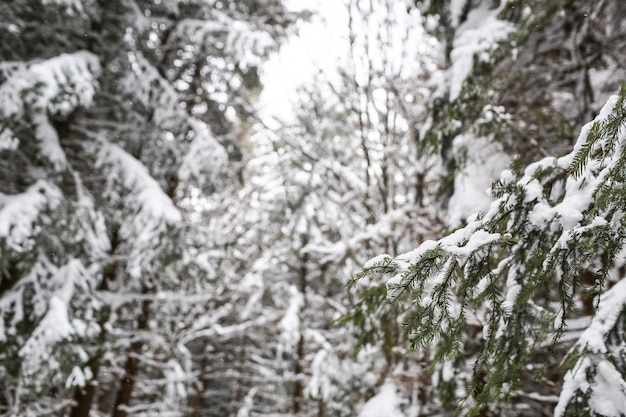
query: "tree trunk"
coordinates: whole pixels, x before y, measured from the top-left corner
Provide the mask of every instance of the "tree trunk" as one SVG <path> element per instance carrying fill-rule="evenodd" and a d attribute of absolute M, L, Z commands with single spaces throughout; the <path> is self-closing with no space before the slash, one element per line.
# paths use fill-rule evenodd
<path fill-rule="evenodd" d="M 295 379 L 294 383 L 293 400 L 292 408 L 294 416 L 297 416 L 302 410 L 302 403 L 304 391 L 303 378 L 303 368 L 302 361 L 304 357 L 304 338 L 301 332 L 298 342 L 296 354 L 296 359 L 294 369 Z"/>
<path fill-rule="evenodd" d="M 303 378 L 304 368 L 303 363 L 305 352 L 305 345 L 304 336 L 301 328 L 296 349 L 296 358 L 294 366 L 294 372 L 295 378 L 292 399 L 292 407 L 293 415 L 296 416 L 302 411 L 302 404 L 304 396 L 304 389 Z M 298 273 L 299 277 L 298 288 L 304 299 L 304 303 L 301 308 L 304 310 L 306 309 L 306 293 L 308 285 L 308 273 L 307 264 L 309 256 L 306 252 L 300 260 L 300 265 Z M 309 240 L 308 235 L 304 235 L 303 237 L 302 248 L 307 245 Z"/>
<path fill-rule="evenodd" d="M 130 349 L 130 353 L 126 361 L 125 368 L 125 373 L 120 383 L 120 387 L 118 391 L 112 413 L 112 417 L 127 417 L 128 413 L 126 410 L 130 403 L 139 368 L 139 361 L 138 357 L 144 344 L 140 339 L 131 344 Z M 138 330 L 147 330 L 148 324 L 150 301 L 144 300 L 142 303 L 142 312 L 138 320 Z"/>
<path fill-rule="evenodd" d="M 89 361 L 89 366 L 92 372 L 92 378 L 83 389 L 76 389 L 73 397 L 75 404 L 71 410 L 70 417 L 88 417 L 91 409 L 96 390 L 99 367 L 99 358 L 95 358 Z"/>
<path fill-rule="evenodd" d="M 98 382 L 98 377 L 100 365 L 100 361 L 104 352 L 103 346 L 106 340 L 107 336 L 105 329 L 105 323 L 109 320 L 110 314 L 110 310 L 105 310 L 100 318 L 98 322 L 100 329 L 99 341 L 101 349 L 88 361 L 88 365 L 92 373 L 92 377 L 84 389 L 77 389 L 73 395 L 74 404 L 70 413 L 70 417 L 89 417 L 90 411 L 94 400 Z M 101 291 L 109 291 L 109 282 L 116 280 L 119 264 L 119 260 L 114 260 L 104 269 L 102 280 L 98 289 Z M 119 228 L 114 226 L 109 226 L 110 234 L 109 239 L 111 246 L 109 256 L 113 257 L 120 243 L 119 234 Z"/>
<path fill-rule="evenodd" d="M 206 348 L 204 346 L 203 349 L 200 364 L 200 373 L 198 377 L 198 390 L 195 395 L 193 400 L 192 413 L 191 415 L 196 416 L 200 416 L 204 405 L 204 401 L 205 381 L 207 370 Z"/>

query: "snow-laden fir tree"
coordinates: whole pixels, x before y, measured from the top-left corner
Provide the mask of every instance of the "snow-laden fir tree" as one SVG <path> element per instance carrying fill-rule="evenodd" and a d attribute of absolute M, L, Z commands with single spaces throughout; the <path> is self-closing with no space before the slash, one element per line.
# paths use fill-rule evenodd
<path fill-rule="evenodd" d="M 492 189 L 495 199 L 487 212 L 469 217 L 467 225 L 441 239 L 425 241 L 417 249 L 394 257 L 383 255 L 369 261 L 357 278 L 382 274 L 389 279 L 370 293 L 381 292 L 393 304 L 400 303 L 409 313 L 405 323 L 408 339 L 415 349 L 435 346 L 434 362 L 443 364 L 440 383 L 457 382 L 467 372 L 467 385 L 456 386 L 454 394 L 462 393 L 461 410 L 497 414 L 506 407 L 498 400 L 511 401 L 511 411 L 524 412 L 526 399 L 542 393 L 541 384 L 557 383 L 563 387 L 555 413 L 559 415 L 618 415 L 625 413 L 624 400 L 622 321 L 624 307 L 623 280 L 624 249 L 623 198 L 626 128 L 626 86 L 618 95 L 611 97 L 598 116 L 583 128 L 572 152 L 562 157 L 547 157 L 523 169 L 505 170 Z M 547 368 L 529 369 L 539 355 L 555 355 L 560 345 L 567 345 L 582 326 L 584 330 L 564 360 L 567 371 L 564 382 L 543 379 Z M 368 304 L 366 297 L 353 315 L 368 314 L 385 306 Z M 596 312 L 589 320 L 580 319 L 589 301 Z M 473 334 L 480 334 L 478 346 L 467 346 L 475 341 Z M 534 385 L 528 370 L 536 371 Z M 467 358 L 472 366 L 465 368 Z"/>
<path fill-rule="evenodd" d="M 185 415 L 196 385 L 192 353 L 181 336 L 187 323 L 200 315 L 213 316 L 211 297 L 216 278 L 199 240 L 190 233 L 182 202 L 192 192 L 214 191 L 230 174 L 230 161 L 236 158 L 237 130 L 231 127 L 250 116 L 249 101 L 258 86 L 257 67 L 290 22 L 278 2 L 265 2 L 89 1 L 8 1 L 1 4 L 0 123 L 0 278 L 0 342 L 2 346 L 0 412 L 4 415 L 162 415 Z"/>
<path fill-rule="evenodd" d="M 618 89 L 625 76 L 623 67 L 612 51 L 623 51 L 626 46 L 623 40 L 623 12 L 619 1 L 588 2 L 584 1 L 478 1 L 453 0 L 441 2 L 419 1 L 419 5 L 439 22 L 433 29 L 447 45 L 446 59 L 448 64 L 437 92 L 430 100 L 430 121 L 422 130 L 447 162 L 450 178 L 441 191 L 452 199 L 449 203 L 451 222 L 458 224 L 473 211 L 470 201 L 480 199 L 484 210 L 488 202 L 484 190 L 508 163 L 519 155 L 526 164 L 544 156 L 564 154 L 570 150 L 579 127 L 595 116 L 610 95 Z"/>
<path fill-rule="evenodd" d="M 609 49 L 598 46 L 611 44 L 617 50 L 623 50 L 623 16 L 617 2 L 478 2 L 452 1 L 448 2 L 417 2 L 420 7 L 440 23 L 428 27 L 447 44 L 447 68 L 440 79 L 439 88 L 430 100 L 428 121 L 421 131 L 443 158 L 449 179 L 440 184 L 442 212 L 440 216 L 451 230 L 466 223 L 466 217 L 479 210 L 488 211 L 491 199 L 484 191 L 516 155 L 520 156 L 516 170 L 540 157 L 566 153 L 573 145 L 576 129 L 601 109 L 611 91 L 615 91 L 624 79 L 621 66 Z M 506 413 L 523 415 L 529 410 L 538 415 L 552 415 L 560 390 L 563 371 L 559 364 L 586 318 L 570 322 L 569 331 L 553 350 L 539 349 L 518 372 L 517 377 L 522 386 L 515 395 L 509 394 L 511 407 Z M 483 341 L 483 325 L 470 317 L 467 326 L 459 330 L 463 333 L 463 353 L 434 367 L 431 381 L 426 383 L 429 394 L 422 404 L 422 412 L 428 414 L 428 408 L 456 410 L 458 399 L 464 397 Z M 377 308 L 385 303 L 386 293 L 375 286 L 363 292 L 362 306 L 350 314 L 365 329 L 376 328 L 376 315 L 392 311 L 400 320 L 407 321 L 414 310 L 408 307 L 397 311 Z M 605 259 L 601 256 L 596 262 L 584 268 L 580 278 L 586 285 L 594 285 L 594 271 Z M 434 361 L 440 343 L 432 340 L 420 350 Z M 584 316 L 593 313 L 593 290 L 591 296 L 584 298 L 580 306 Z M 556 288 L 544 289 L 543 297 L 553 301 L 559 298 Z M 504 409 L 495 407 L 479 409 L 482 413 L 497 415 Z M 471 401 L 460 409 L 466 410 L 472 407 Z M 484 386 L 479 377 L 474 386 Z M 534 379 L 541 368 L 541 380 Z"/>

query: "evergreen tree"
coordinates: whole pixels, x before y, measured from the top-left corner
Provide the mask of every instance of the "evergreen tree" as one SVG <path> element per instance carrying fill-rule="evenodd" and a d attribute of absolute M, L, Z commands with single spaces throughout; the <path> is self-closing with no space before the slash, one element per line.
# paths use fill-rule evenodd
<path fill-rule="evenodd" d="M 620 0 L 345 1 L 345 37 L 337 40 L 333 65 L 321 60 L 319 71 L 301 88 L 291 117 L 278 126 L 258 116 L 255 104 L 262 87 L 260 68 L 297 18 L 277 0 L 17 0 L 0 3 L 0 383 L 0 414 L 8 416 L 308 415 L 373 416 L 477 414 L 488 415 L 625 415 L 623 368 L 623 155 L 625 90 L 606 101 L 623 80 L 624 18 Z M 343 282 L 362 264 L 366 268 L 352 280 L 361 297 L 345 296 Z M 574 143 L 574 130 L 598 113 Z"/>
<path fill-rule="evenodd" d="M 193 235 L 184 209 L 192 193 L 216 190 L 231 173 L 231 161 L 237 159 L 237 131 L 229 123 L 241 123 L 251 116 L 248 102 L 258 87 L 258 66 L 283 34 L 291 19 L 277 2 L 127 1 L 23 1 L 1 3 L 0 126 L 0 227 L 1 281 L 0 308 L 3 354 L 0 366 L 2 378 L 1 414 L 6 415 L 183 415 L 195 382 L 188 347 L 178 339 L 216 284 L 210 262 L 202 262 L 204 250 Z"/>
<path fill-rule="evenodd" d="M 364 330 L 383 325 L 380 317 L 389 313 L 404 321 L 409 343 L 433 365 L 422 410 L 456 410 L 460 399 L 467 399 L 456 411 L 473 411 L 485 415 L 524 415 L 530 410 L 537 415 L 551 415 L 557 402 L 564 372 L 559 364 L 585 321 L 567 309 L 556 280 L 547 277 L 557 266 L 545 265 L 546 257 L 562 231 L 550 219 L 532 229 L 527 216 L 535 209 L 512 202 L 529 201 L 536 197 L 518 197 L 531 178 L 536 178 L 550 207 L 566 198 L 562 187 L 567 177 L 567 160 L 551 157 L 521 170 L 535 158 L 566 153 L 577 126 L 594 114 L 623 80 L 622 69 L 602 45 L 613 45 L 620 51 L 624 44 L 613 38 L 623 30 L 621 13 L 615 13 L 615 2 L 453 2 L 417 2 L 418 7 L 435 17 L 440 24 L 431 28 L 447 45 L 447 67 L 439 89 L 429 101 L 430 118 L 424 129 L 426 141 L 441 153 L 449 178 L 440 183 L 440 202 L 446 211 L 441 216 L 452 230 L 467 225 L 444 239 L 424 242 L 417 250 L 400 256 L 398 252 L 372 259 L 358 278 L 368 277 L 360 304 L 347 316 Z M 596 271 L 619 266 L 619 259 L 609 261 L 607 249 L 598 256 L 569 254 L 570 279 L 580 276 L 579 284 L 569 297 L 584 316 L 594 313 L 594 297 L 600 292 Z M 507 207 L 498 208 L 502 200 L 492 204 L 483 191 L 514 156 L 519 155 L 505 177 L 514 184 L 504 195 L 501 182 L 492 187 L 498 198 L 509 198 Z M 544 280 L 522 288 L 523 297 L 508 289 L 520 274 L 531 280 L 543 274 Z M 553 319 L 562 302 L 569 328 L 554 328 Z M 380 271 L 394 277 L 387 283 L 379 281 Z M 562 168 L 548 168 L 557 159 Z M 386 307 L 385 299 L 398 300 Z M 481 210 L 485 218 L 472 214 Z M 505 403 L 490 402 L 505 398 Z"/>
<path fill-rule="evenodd" d="M 587 415 L 620 415 L 623 393 L 609 401 L 599 401 L 598 395 L 610 382 L 618 393 L 623 384 L 619 359 L 621 347 L 615 338 L 621 329 L 620 320 L 623 305 L 620 293 L 622 278 L 624 236 L 623 232 L 621 179 L 623 174 L 624 104 L 626 88 L 612 97 L 595 120 L 584 127 L 572 152 L 562 157 L 548 157 L 521 170 L 505 171 L 493 187 L 495 200 L 487 212 L 470 217 L 466 226 L 437 241 L 426 241 L 413 251 L 393 257 L 383 256 L 370 260 L 359 276 L 384 274 L 390 279 L 370 291 L 384 293 L 390 302 L 404 304 L 410 313 L 405 322 L 409 341 L 415 349 L 436 345 L 434 361 L 443 364 L 442 372 L 469 372 L 463 394 L 466 408 L 496 413 L 503 408 L 493 400 L 506 399 L 512 402 L 512 411 L 523 412 L 532 393 L 526 390 L 533 384 L 526 372 L 546 369 L 528 369 L 538 360 L 537 355 L 556 354 L 560 344 L 570 341 L 569 330 L 577 331 L 579 318 L 591 301 L 598 311 L 566 359 L 569 370 L 556 414 L 574 410 Z M 352 313 L 355 317 L 385 307 L 366 303 L 367 299 Z M 471 368 L 466 370 L 463 357 L 472 353 Z M 471 346 L 475 341 L 472 333 L 480 334 L 478 346 Z M 550 367 L 554 361 L 544 356 L 544 366 Z M 611 355 L 600 360 L 598 355 L 610 351 Z M 441 384 L 449 379 L 442 376 Z"/>

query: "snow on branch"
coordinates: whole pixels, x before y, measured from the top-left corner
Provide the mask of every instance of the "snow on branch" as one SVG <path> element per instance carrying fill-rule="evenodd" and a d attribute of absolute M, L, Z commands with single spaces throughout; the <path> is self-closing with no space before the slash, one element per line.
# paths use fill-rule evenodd
<path fill-rule="evenodd" d="M 454 42 L 450 55 L 452 64 L 449 70 L 450 88 L 450 99 L 455 100 L 461 92 L 463 84 L 470 73 L 475 59 L 482 61 L 488 61 L 490 57 L 489 51 L 496 46 L 498 42 L 505 40 L 514 30 L 514 26 L 509 22 L 497 19 L 497 15 L 506 3 L 504 3 L 498 8 L 490 10 L 488 2 L 482 2 L 480 7 L 474 9 L 469 13 L 466 21 L 457 28 Z"/>
<path fill-rule="evenodd" d="M 35 286 L 35 293 L 40 295 L 38 302 L 34 307 L 34 314 L 41 317 L 30 317 L 31 320 L 38 320 L 37 326 L 19 351 L 19 356 L 23 359 L 22 366 L 25 376 L 34 377 L 42 369 L 54 369 L 59 366 L 52 354 L 52 350 L 56 344 L 80 332 L 76 329 L 85 330 L 85 325 L 74 326 L 68 312 L 69 306 L 77 289 L 84 291 L 89 291 L 89 274 L 80 261 L 73 259 L 59 269 L 43 258 L 39 260 L 41 268 L 36 268 L 20 282 L 14 291 L 23 294 L 28 286 Z M 13 307 L 18 308 L 22 300 Z"/>
<path fill-rule="evenodd" d="M 583 128 L 573 151 L 562 157 L 549 157 L 530 165 L 523 171 L 504 171 L 491 188 L 495 199 L 486 214 L 477 214 L 469 218 L 466 226 L 437 241 L 426 241 L 415 250 L 395 257 L 380 256 L 366 263 L 366 267 L 353 281 L 372 274 L 382 274 L 388 277 L 386 288 L 388 301 L 410 301 L 411 314 L 406 323 L 410 341 L 414 347 L 426 347 L 437 340 L 436 362 L 453 358 L 462 350 L 464 338 L 463 331 L 471 316 L 473 324 L 483 325 L 483 341 L 474 366 L 474 378 L 484 369 L 490 372 L 478 395 L 478 401 L 487 401 L 503 392 L 503 382 L 512 382 L 505 389 L 515 389 L 516 376 L 537 347 L 546 341 L 558 342 L 566 326 L 563 316 L 574 309 L 579 273 L 604 252 L 609 262 L 599 271 L 597 285 L 599 290 L 613 263 L 624 248 L 626 237 L 623 232 L 623 180 L 626 176 L 626 87 L 617 95 L 610 98 L 598 116 Z M 554 311 L 555 306 L 542 298 L 540 289 L 558 284 L 561 311 Z M 363 305 L 370 310 L 379 308 L 365 300 Z"/>
<path fill-rule="evenodd" d="M 24 68 L 13 71 L 10 76 L 0 87 L 0 115 L 7 117 L 19 116 L 25 110 L 25 106 L 30 106 L 48 111 L 51 115 L 66 115 L 72 112 L 77 107 L 90 105 L 96 90 L 96 81 L 101 69 L 97 56 L 87 51 L 80 51 L 72 53 L 67 53 L 42 61 L 37 61 L 26 64 Z"/>
<path fill-rule="evenodd" d="M 336 262 L 340 262 L 354 255 L 363 247 L 369 244 L 383 242 L 388 238 L 399 234 L 406 233 L 406 229 L 410 227 L 422 234 L 427 235 L 432 234 L 432 225 L 425 216 L 419 216 L 414 213 L 415 209 L 409 207 L 405 207 L 390 211 L 380 216 L 380 219 L 375 223 L 366 225 L 363 231 L 354 234 L 348 239 L 336 242 L 311 243 L 302 249 L 302 253 L 314 253 L 322 256 L 320 263 Z"/>
<path fill-rule="evenodd" d="M 243 69 L 260 65 L 261 61 L 260 57 L 264 56 L 269 51 L 276 47 L 276 43 L 267 31 L 253 29 L 250 24 L 242 21 L 234 21 L 228 35 L 226 43 L 226 50 L 233 55 L 233 59 L 237 60 Z"/>
<path fill-rule="evenodd" d="M 132 71 L 128 71 L 120 83 L 124 92 L 132 92 L 133 100 L 137 100 L 144 107 L 153 111 L 153 119 L 157 125 L 162 125 L 170 120 L 184 118 L 184 113 L 178 104 L 178 95 L 174 88 L 144 56 L 138 51 L 128 52 L 128 58 Z"/>
<path fill-rule="evenodd" d="M 187 18 L 178 22 L 172 32 L 172 39 L 188 40 L 194 43 L 201 43 L 205 41 L 205 38 L 212 34 L 226 32 L 229 28 L 227 23 L 219 21 L 213 21 Z"/>
<path fill-rule="evenodd" d="M 225 13 L 213 10 L 211 19 L 204 20 L 194 19 L 185 19 L 180 21 L 174 29 L 172 39 L 188 40 L 191 44 L 199 44 L 213 42 L 214 38 L 225 35 L 224 49 L 226 53 L 232 57 L 233 62 L 237 62 L 242 69 L 261 65 L 260 57 L 264 56 L 271 50 L 277 48 L 277 43 L 267 31 L 266 28 L 257 29 L 249 22 L 234 19 Z"/>
<path fill-rule="evenodd" d="M 609 333 L 618 326 L 618 320 L 623 320 L 624 310 L 626 303 L 626 280 L 621 280 L 601 297 L 598 309 L 589 326 L 581 335 L 572 350 L 573 356 L 585 352 L 565 375 L 563 388 L 554 413 L 556 417 L 564 416 L 568 405 L 580 395 L 588 398 L 590 408 L 596 413 L 603 415 L 626 415 L 626 384 L 619 368 L 617 368 L 612 356 L 615 351 L 608 338 Z"/>
<path fill-rule="evenodd" d="M 108 174 L 108 198 L 112 198 L 115 204 L 120 204 L 129 214 L 120 219 L 120 236 L 130 245 L 127 269 L 133 277 L 138 278 L 150 271 L 158 269 L 159 264 L 157 260 L 165 258 L 163 245 L 167 245 L 171 242 L 162 238 L 170 229 L 181 222 L 182 216 L 170 197 L 163 190 L 144 165 L 120 147 L 102 139 L 98 155 L 97 167 L 101 168 L 106 167 Z"/>
<path fill-rule="evenodd" d="M 107 141 L 102 140 L 98 160 L 96 166 L 101 167 L 106 166 L 108 169 L 110 181 L 119 180 L 129 195 L 125 200 L 135 216 L 133 231 L 138 232 L 160 228 L 161 224 L 175 224 L 181 220 L 181 214 L 172 201 L 165 193 L 143 164 L 120 147 Z"/>
<path fill-rule="evenodd" d="M 35 126 L 36 136 L 43 154 L 58 170 L 66 166 L 65 155 L 59 143 L 58 134 L 50 122 L 49 117 L 66 117 L 79 107 L 85 107 L 91 104 L 96 91 L 97 79 L 101 69 L 98 57 L 84 50 L 72 53 L 62 54 L 47 60 L 28 63 L 21 67 L 13 67 L 10 75 L 0 87 L 0 120 L 20 117 L 25 113 L 30 113 Z"/>
<path fill-rule="evenodd" d="M 83 6 L 83 2 L 79 0 L 40 0 L 44 6 L 50 5 L 55 6 L 63 6 L 65 11 L 68 15 L 72 15 L 76 12 L 82 16 L 86 16 Z"/>
<path fill-rule="evenodd" d="M 189 123 L 193 130 L 195 135 L 183 159 L 179 172 L 180 179 L 187 182 L 193 182 L 199 184 L 207 184 L 213 189 L 219 188 L 223 183 L 228 174 L 229 165 L 228 154 L 224 147 L 217 141 L 210 131 L 209 126 L 199 120 L 189 119 Z"/>
<path fill-rule="evenodd" d="M 60 190 L 51 184 L 43 180 L 39 180 L 28 188 L 25 192 L 15 195 L 9 195 L 0 193 L 0 241 L 5 240 L 7 246 L 13 250 L 20 252 L 31 250 L 33 246 L 33 237 L 36 232 L 35 225 L 40 216 L 41 211 L 47 209 L 53 209 L 63 199 Z"/>

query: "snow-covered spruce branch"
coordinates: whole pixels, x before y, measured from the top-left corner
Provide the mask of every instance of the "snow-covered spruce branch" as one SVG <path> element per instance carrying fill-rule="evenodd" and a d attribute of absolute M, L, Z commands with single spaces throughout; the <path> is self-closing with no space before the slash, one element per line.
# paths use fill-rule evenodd
<path fill-rule="evenodd" d="M 481 341 L 472 368 L 471 384 L 466 389 L 465 398 L 478 407 L 490 401 L 514 395 L 521 384 L 519 374 L 540 346 L 547 342 L 554 346 L 559 342 L 566 326 L 565 318 L 576 312 L 576 304 L 581 292 L 580 272 L 598 262 L 603 262 L 595 276 L 594 290 L 599 291 L 605 286 L 610 271 L 617 265 L 625 243 L 623 213 L 626 202 L 623 195 L 626 161 L 624 150 L 626 138 L 624 101 L 626 96 L 626 88 L 611 98 L 594 121 L 584 126 L 573 151 L 562 157 L 549 157 L 530 165 L 524 170 L 505 170 L 492 189 L 495 199 L 487 213 L 471 216 L 466 226 L 437 241 L 426 241 L 413 251 L 394 257 L 383 255 L 370 260 L 352 280 L 352 286 L 362 277 L 387 277 L 386 285 L 371 286 L 363 291 L 361 301 L 345 318 L 363 327 L 368 317 L 387 307 L 383 299 L 407 312 L 405 323 L 408 338 L 413 348 L 425 348 L 435 344 L 434 362 L 457 359 L 468 341 L 468 326 L 481 329 Z M 608 327 L 600 336 L 607 338 Z M 569 377 L 569 385 L 578 377 Z"/>

